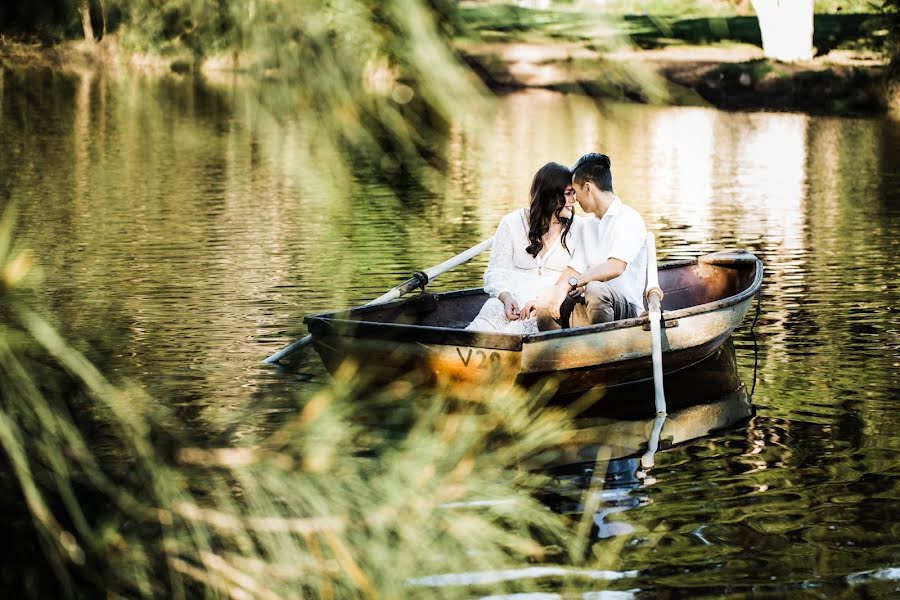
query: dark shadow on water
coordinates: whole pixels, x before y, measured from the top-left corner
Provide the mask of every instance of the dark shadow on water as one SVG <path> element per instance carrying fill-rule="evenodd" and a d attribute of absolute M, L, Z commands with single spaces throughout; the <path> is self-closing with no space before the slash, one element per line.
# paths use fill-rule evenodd
<path fill-rule="evenodd" d="M 638 490 L 657 482 L 651 474 L 657 452 L 742 426 L 753 416 L 754 411 L 748 391 L 738 374 L 734 347 L 730 338 L 719 350 L 696 366 L 665 376 L 665 389 L 668 415 L 653 416 L 654 388 L 650 381 L 609 389 L 602 398 L 576 419 L 575 435 L 567 443 L 556 448 L 553 456 L 543 456 L 546 465 L 538 470 L 550 477 L 538 494 L 538 498 L 554 511 L 580 519 L 586 509 L 593 513 L 589 539 L 599 539 L 632 533 L 632 527 L 622 520 L 607 521 L 609 515 L 639 507 L 647 500 Z"/>
<path fill-rule="evenodd" d="M 742 382 L 738 374 L 735 350 L 733 341 L 730 337 L 710 356 L 688 368 L 665 374 L 664 383 L 667 412 L 672 413 L 683 408 L 717 402 L 725 395 L 741 387 Z M 574 395 L 566 395 L 556 398 L 555 402 L 566 405 L 580 418 L 601 417 L 613 419 L 652 419 L 655 413 L 654 386 L 652 379 L 606 388 L 598 388 Z"/>

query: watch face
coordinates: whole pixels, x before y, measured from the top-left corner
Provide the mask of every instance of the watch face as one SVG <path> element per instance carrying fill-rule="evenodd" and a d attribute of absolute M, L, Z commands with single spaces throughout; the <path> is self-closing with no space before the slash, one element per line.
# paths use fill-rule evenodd
<path fill-rule="evenodd" d="M 574 277 L 570 277 L 568 280 L 569 285 L 573 288 L 576 288 L 578 283 L 578 278 Z"/>

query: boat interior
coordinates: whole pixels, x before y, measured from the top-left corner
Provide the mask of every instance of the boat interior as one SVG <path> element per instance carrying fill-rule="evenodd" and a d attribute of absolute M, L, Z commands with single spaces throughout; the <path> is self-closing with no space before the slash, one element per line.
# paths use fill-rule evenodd
<path fill-rule="evenodd" d="M 677 261 L 659 265 L 659 282 L 664 294 L 662 305 L 663 311 L 673 311 L 727 300 L 748 291 L 759 278 L 760 263 L 752 254 L 741 252 L 713 254 L 694 260 Z M 337 320 L 444 328 L 463 329 L 474 319 L 488 297 L 480 288 L 440 293 L 423 292 L 400 301 L 369 307 L 362 307 L 340 312 L 317 315 L 312 318 L 337 319 Z"/>

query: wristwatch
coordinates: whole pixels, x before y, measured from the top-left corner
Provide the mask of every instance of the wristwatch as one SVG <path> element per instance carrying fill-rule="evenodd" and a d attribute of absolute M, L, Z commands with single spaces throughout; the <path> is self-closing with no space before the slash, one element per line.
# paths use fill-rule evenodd
<path fill-rule="evenodd" d="M 573 291 L 575 289 L 578 287 L 578 278 L 573 276 L 574 277 L 570 277 L 567 281 Z"/>

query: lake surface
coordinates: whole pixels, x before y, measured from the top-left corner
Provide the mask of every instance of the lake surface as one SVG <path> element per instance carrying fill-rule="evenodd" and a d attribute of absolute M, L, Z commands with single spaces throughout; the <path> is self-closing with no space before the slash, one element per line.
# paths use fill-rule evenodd
<path fill-rule="evenodd" d="M 0 204 L 15 203 L 19 216 L 17 244 L 34 249 L 43 275 L 44 300 L 64 330 L 114 379 L 137 383 L 192 425 L 237 436 L 271 429 L 329 377 L 311 351 L 293 373 L 260 366 L 262 359 L 304 333 L 301 315 L 366 302 L 423 268 L 433 265 L 491 235 L 501 215 L 525 204 L 533 171 L 550 160 L 571 164 L 586 150 L 611 154 L 617 194 L 641 212 L 657 239 L 659 260 L 691 257 L 726 248 L 748 248 L 766 263 L 756 355 L 748 319 L 734 337 L 734 373 L 752 395 L 753 415 L 730 420 L 718 429 L 665 438 L 649 469 L 639 467 L 640 450 L 620 457 L 596 437 L 561 467 L 552 505 L 577 513 L 571 492 L 592 478 L 585 456 L 600 456 L 607 467 L 590 549 L 623 578 L 595 586 L 639 597 L 720 595 L 886 597 L 900 592 L 900 290 L 900 123 L 878 118 L 823 118 L 800 114 L 728 113 L 710 109 L 596 104 L 585 98 L 540 92 L 508 95 L 484 118 L 490 129 L 485 143 L 475 143 L 462 127 L 452 129 L 442 148 L 449 166 L 447 183 L 436 190 L 400 182 L 390 187 L 370 177 L 334 196 L 302 147 L 304 119 L 275 121 L 256 111 L 238 86 L 185 80 L 0 71 Z M 434 290 L 478 286 L 486 255 L 434 281 Z M 740 403 L 723 389 L 722 406 Z"/>

